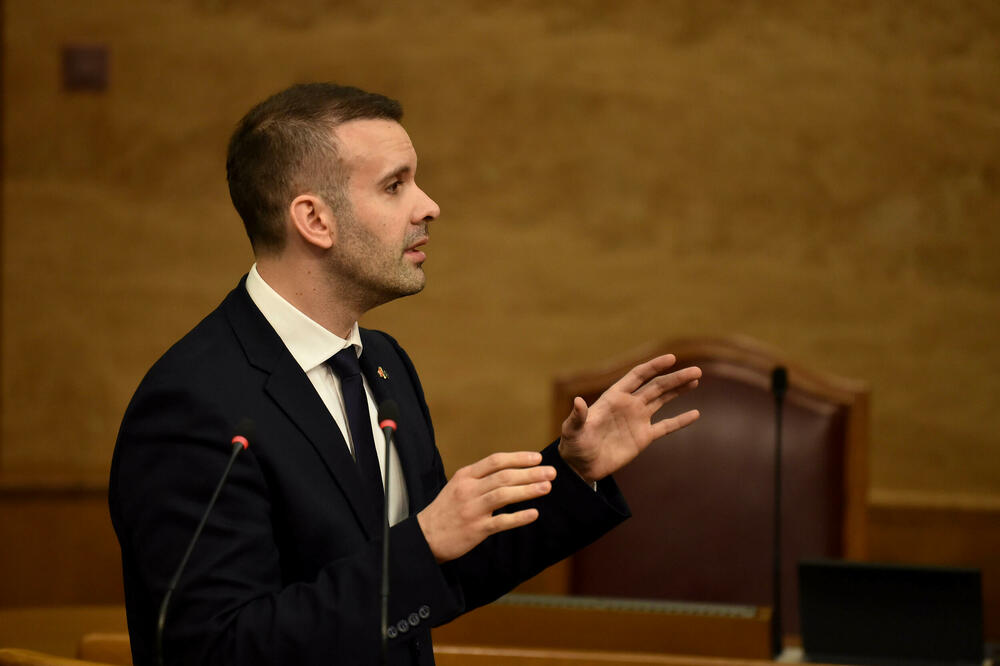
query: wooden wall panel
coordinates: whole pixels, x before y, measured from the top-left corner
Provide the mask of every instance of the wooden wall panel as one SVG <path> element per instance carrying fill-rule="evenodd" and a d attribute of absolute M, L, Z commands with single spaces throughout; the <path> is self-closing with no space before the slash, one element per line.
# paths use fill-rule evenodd
<path fill-rule="evenodd" d="M 548 436 L 548 387 L 553 376 L 667 337 L 743 333 L 770 343 L 806 365 L 868 380 L 872 387 L 872 485 L 933 492 L 996 492 L 1000 474 L 1000 351 L 991 332 L 1000 329 L 1000 136 L 997 131 L 1000 4 L 970 0 L 951 2 L 946 13 L 930 2 L 738 3 L 640 0 L 474 5 L 458 0 L 387 7 L 354 2 L 267 3 L 247 0 L 168 2 L 38 0 L 4 4 L 2 313 L 0 467 L 22 469 L 67 464 L 104 471 L 125 404 L 150 363 L 224 296 L 252 260 L 239 222 L 228 201 L 222 166 L 227 135 L 239 116 L 263 96 L 300 79 L 337 79 L 386 92 L 406 102 L 406 122 L 421 158 L 420 183 L 442 205 L 442 218 L 432 226 L 426 293 L 377 310 L 365 322 L 395 333 L 421 369 L 446 465 L 452 470 L 497 450 L 542 446 Z M 104 93 L 64 91 L 60 86 L 59 55 L 66 44 L 104 44 L 111 59 Z"/>
<path fill-rule="evenodd" d="M 31 479 L 7 480 L 0 483 L 0 607 L 124 603 L 120 553 L 108 515 L 106 487 L 96 480 L 88 483 L 78 481 L 57 483 L 49 479 L 42 483 Z"/>
<path fill-rule="evenodd" d="M 1000 642 L 1000 497 L 978 496 L 938 496 L 922 494 L 907 494 L 883 491 L 873 493 L 869 509 L 869 560 L 874 561 L 974 567 L 982 570 L 985 633 L 990 642 Z"/>

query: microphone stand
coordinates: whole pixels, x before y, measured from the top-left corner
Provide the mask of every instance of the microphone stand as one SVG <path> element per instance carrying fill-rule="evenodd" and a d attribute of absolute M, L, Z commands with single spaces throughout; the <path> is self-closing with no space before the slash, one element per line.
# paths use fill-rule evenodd
<path fill-rule="evenodd" d="M 776 659 L 783 651 L 781 575 L 782 560 L 782 422 L 784 397 L 787 390 L 787 370 L 782 366 L 776 366 L 772 373 L 772 391 L 775 401 L 774 485 L 773 522 L 773 582 L 772 587 L 773 599 L 772 622 L 772 653 Z"/>
<path fill-rule="evenodd" d="M 391 458 L 389 446 L 391 435 L 391 431 L 385 439 L 384 480 L 385 497 L 383 515 L 383 527 L 380 601 L 381 609 L 381 665 L 386 666 L 388 662 L 388 642 L 387 638 L 388 624 L 389 569 L 389 540 L 390 536 L 389 513 L 390 463 Z"/>
<path fill-rule="evenodd" d="M 389 586 L 389 550 L 390 528 L 389 520 L 391 447 L 392 438 L 397 426 L 399 411 L 397 403 L 390 399 L 382 402 L 378 407 L 378 422 L 384 436 L 384 477 L 383 481 L 385 500 L 383 504 L 383 526 L 380 601 L 381 617 L 380 621 L 381 637 L 381 665 L 386 666 L 388 662 L 388 608 Z"/>
<path fill-rule="evenodd" d="M 155 629 L 155 648 L 156 662 L 158 666 L 163 666 L 163 636 L 167 614 L 172 595 L 181 578 L 190 557 L 212 510 L 227 480 L 234 463 L 239 453 L 248 447 L 249 439 L 254 431 L 254 423 L 248 419 L 243 419 L 237 427 L 237 434 L 231 439 L 232 449 L 226 466 L 217 484 L 197 527 L 173 576 L 170 580 L 160 606 Z"/>

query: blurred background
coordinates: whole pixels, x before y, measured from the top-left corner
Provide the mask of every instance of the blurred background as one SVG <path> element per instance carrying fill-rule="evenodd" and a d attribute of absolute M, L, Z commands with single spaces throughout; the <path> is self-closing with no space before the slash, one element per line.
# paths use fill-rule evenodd
<path fill-rule="evenodd" d="M 1000 39 L 1000 5 L 991 0 L 756 2 L 733 0 L 602 0 L 378 3 L 355 0 L 176 0 L 172 2 L 9 0 L 3 2 L 2 335 L 0 421 L 0 508 L 10 541 L 0 554 L 0 604 L 120 601 L 120 581 L 33 582 L 26 573 L 56 538 L 87 539 L 73 530 L 101 518 L 102 495 L 117 428 L 130 396 L 152 361 L 222 300 L 253 260 L 225 185 L 224 152 L 230 130 L 250 105 L 295 82 L 332 79 L 400 98 L 420 160 L 418 182 L 443 208 L 431 231 L 425 292 L 371 312 L 361 324 L 387 330 L 407 349 L 421 373 L 448 473 L 493 451 L 540 447 L 553 438 L 549 400 L 553 377 L 673 336 L 745 334 L 768 343 L 805 365 L 867 382 L 871 390 L 869 497 L 874 506 L 979 512 L 980 556 L 999 561 L 1000 443 Z M 61 524 L 58 501 L 94 512 L 69 521 L 57 538 L 29 526 Z M 948 560 L 949 543 L 936 536 L 918 558 Z M 60 560 L 57 569 L 71 573 L 79 565 Z M 983 584 L 1000 590 L 992 573 Z"/>

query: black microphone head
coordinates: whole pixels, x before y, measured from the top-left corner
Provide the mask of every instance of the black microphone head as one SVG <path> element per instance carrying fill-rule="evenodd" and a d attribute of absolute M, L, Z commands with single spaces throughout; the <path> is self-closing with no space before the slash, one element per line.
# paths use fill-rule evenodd
<path fill-rule="evenodd" d="M 776 366 L 772 373 L 772 391 L 775 396 L 779 398 L 784 396 L 787 390 L 788 385 L 787 372 L 784 366 Z"/>
<path fill-rule="evenodd" d="M 251 418 L 244 417 L 236 426 L 233 431 L 233 436 L 230 443 L 242 443 L 244 450 L 248 447 L 255 434 L 255 423 Z"/>
<path fill-rule="evenodd" d="M 386 421 L 390 421 L 394 423 L 398 422 L 399 418 L 399 409 L 395 400 L 387 399 L 380 403 L 378 407 L 378 421 L 380 425 Z"/>

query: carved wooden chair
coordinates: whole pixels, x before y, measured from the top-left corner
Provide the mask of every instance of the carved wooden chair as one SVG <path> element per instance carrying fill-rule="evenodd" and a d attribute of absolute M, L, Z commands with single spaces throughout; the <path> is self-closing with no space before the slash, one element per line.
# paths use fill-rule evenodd
<path fill-rule="evenodd" d="M 700 421 L 653 444 L 638 460 L 615 475 L 632 509 L 633 518 L 553 571 L 537 590 L 556 591 L 560 587 L 572 594 L 772 605 L 773 456 L 775 437 L 775 401 L 770 387 L 773 368 L 780 365 L 787 369 L 788 387 L 783 409 L 783 536 L 782 596 L 784 633 L 797 633 L 797 560 L 804 558 L 864 558 L 866 553 L 866 497 L 868 481 L 868 390 L 864 383 L 805 368 L 771 348 L 745 337 L 672 340 L 594 369 L 559 378 L 554 385 L 553 422 L 556 433 L 575 396 L 582 396 L 589 404 L 629 368 L 660 353 L 675 353 L 679 367 L 698 364 L 704 373 L 699 387 L 664 407 L 661 413 L 671 415 L 693 408 L 701 410 Z"/>

